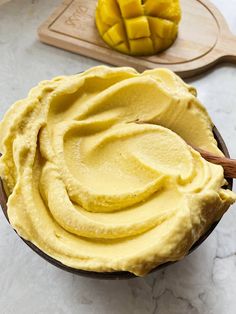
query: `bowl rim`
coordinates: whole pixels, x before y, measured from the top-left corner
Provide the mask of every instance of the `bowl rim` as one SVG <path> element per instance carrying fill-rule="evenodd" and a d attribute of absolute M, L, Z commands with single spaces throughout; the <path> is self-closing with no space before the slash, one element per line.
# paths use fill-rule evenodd
<path fill-rule="evenodd" d="M 73 268 L 66 265 L 57 260 L 45 253 L 31 242 L 26 240 L 18 235 L 17 231 L 11 226 L 16 233 L 23 241 L 29 247 L 36 253 L 49 263 L 67 272 L 81 276 L 86 277 L 97 279 L 109 280 L 122 280 L 134 278 L 139 277 L 134 274 L 127 271 L 101 272 L 89 271 L 78 269 Z M 203 234 L 193 245 L 188 252 L 183 258 L 191 253 L 199 247 L 208 237 L 213 231 L 221 219 L 212 224 L 206 233 Z M 213 125 L 213 133 L 218 145 L 219 149 L 223 152 L 226 157 L 230 158 L 229 152 L 225 143 L 220 133 L 217 128 Z M 0 202 L 4 215 L 8 222 L 10 224 L 7 212 L 7 202 L 8 198 L 4 189 L 2 178 L 0 176 Z M 169 266 L 179 261 L 179 260 L 164 263 L 158 266 L 151 270 L 148 274 L 164 269 Z M 233 186 L 233 179 L 226 178 L 228 183 L 227 188 L 232 190 Z M 230 206 L 226 209 L 228 210 Z"/>

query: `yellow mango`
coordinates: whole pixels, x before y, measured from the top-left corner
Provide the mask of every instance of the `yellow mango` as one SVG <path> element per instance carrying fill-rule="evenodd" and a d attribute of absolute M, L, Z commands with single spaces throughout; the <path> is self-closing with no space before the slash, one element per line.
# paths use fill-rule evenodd
<path fill-rule="evenodd" d="M 143 16 L 141 16 L 139 17 L 125 20 L 125 24 L 127 33 L 129 39 L 135 39 L 145 37 L 149 37 L 150 35 L 149 23 L 148 22 L 147 17 Z"/>
<path fill-rule="evenodd" d="M 137 55 L 138 55 L 140 50 L 142 50 L 142 54 L 145 55 L 149 55 L 154 53 L 154 49 L 152 40 L 150 39 L 152 38 L 138 38 L 140 39 L 133 40 L 129 40 L 130 49 L 132 54 Z"/>
<path fill-rule="evenodd" d="M 131 18 L 139 16 L 143 14 L 143 9 L 142 5 L 141 0 L 117 0 L 120 8 L 121 13 L 123 18 Z"/>
<path fill-rule="evenodd" d="M 111 38 L 108 33 L 109 32 L 106 32 L 103 37 L 104 41 L 110 46 L 114 46 L 113 40 Z"/>
<path fill-rule="evenodd" d="M 120 21 L 120 23 L 116 24 L 110 28 L 107 32 L 112 41 L 114 45 L 115 46 L 123 42 L 125 35 L 125 30 L 123 25 Z"/>
<path fill-rule="evenodd" d="M 118 50 L 120 52 L 127 54 L 129 54 L 130 50 L 129 49 L 128 43 L 126 42 L 124 42 L 120 44 L 115 47 L 117 51 Z"/>
<path fill-rule="evenodd" d="M 96 25 L 100 34 L 102 35 L 111 27 L 107 24 L 103 23 L 103 22 L 100 17 L 99 14 L 100 14 L 98 10 L 96 12 Z"/>
<path fill-rule="evenodd" d="M 155 36 L 153 38 L 152 36 L 152 41 L 154 46 L 154 50 L 157 51 L 161 52 L 162 51 L 166 49 L 172 45 L 173 43 L 172 39 L 164 38 L 165 39 Z"/>
<path fill-rule="evenodd" d="M 148 20 L 150 27 L 151 32 L 157 36 L 161 38 L 173 38 L 177 33 L 177 27 L 175 23 L 164 19 L 153 17 L 148 17 Z"/>
<path fill-rule="evenodd" d="M 170 39 L 166 38 L 164 39 L 163 40 L 162 46 L 163 50 L 164 50 L 170 47 L 173 43 L 174 42 Z"/>
<path fill-rule="evenodd" d="M 177 24 L 180 22 L 181 16 L 181 10 L 179 4 L 179 0 L 172 0 L 172 5 L 168 7 L 164 10 L 159 12 L 158 17 L 173 21 L 174 22 Z"/>
<path fill-rule="evenodd" d="M 168 9 L 168 8 L 171 4 L 172 0 L 159 0 L 155 1 L 151 0 L 147 0 L 144 5 L 144 10 L 147 15 L 155 16 L 159 16 L 159 13 L 163 11 L 164 10 Z"/>
<path fill-rule="evenodd" d="M 163 47 L 163 39 L 154 35 L 152 38 L 153 46 L 154 46 L 154 50 L 157 51 L 161 52 L 164 48 Z"/>
<path fill-rule="evenodd" d="M 106 24 L 112 25 L 118 22 L 119 22 L 120 19 L 119 8 L 115 0 L 102 0 L 101 3 L 101 5 L 99 9 L 100 13 L 100 17 L 103 23 Z"/>
<path fill-rule="evenodd" d="M 109 46 L 118 51 L 126 54 L 135 55 L 145 55 L 154 54 L 168 48 L 176 39 L 178 31 L 178 25 L 181 18 L 181 12 L 179 0 L 98 0 L 96 12 L 96 23 L 98 31 L 102 38 Z"/>

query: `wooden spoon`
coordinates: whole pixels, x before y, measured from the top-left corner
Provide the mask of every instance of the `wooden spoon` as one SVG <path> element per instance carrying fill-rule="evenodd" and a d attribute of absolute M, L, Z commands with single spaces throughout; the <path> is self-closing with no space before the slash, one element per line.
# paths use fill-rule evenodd
<path fill-rule="evenodd" d="M 225 157 L 220 157 L 213 154 L 207 151 L 203 150 L 188 143 L 189 147 L 190 146 L 200 153 L 203 158 L 210 162 L 214 164 L 220 165 L 222 166 L 224 170 L 224 174 L 226 178 L 236 178 L 236 159 L 233 159 Z M 151 124 L 153 123 L 145 121 L 139 120 L 135 120 L 137 121 L 131 121 L 139 124 Z"/>
<path fill-rule="evenodd" d="M 236 178 L 236 159 L 232 159 L 224 157 L 219 157 L 207 151 L 201 149 L 197 147 L 190 145 L 191 146 L 197 151 L 200 153 L 203 158 L 212 163 L 217 164 L 222 166 L 224 170 L 225 177 L 230 178 Z"/>

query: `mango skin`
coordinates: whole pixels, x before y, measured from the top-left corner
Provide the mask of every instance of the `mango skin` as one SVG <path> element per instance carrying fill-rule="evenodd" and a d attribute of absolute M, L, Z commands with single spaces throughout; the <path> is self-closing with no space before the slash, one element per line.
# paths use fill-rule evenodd
<path fill-rule="evenodd" d="M 102 38 L 109 46 L 118 51 L 125 54 L 137 56 L 148 55 L 153 55 L 166 49 L 172 45 L 177 36 L 179 23 L 181 19 L 181 10 L 179 0 L 98 0 L 95 18 L 97 28 L 99 33 Z"/>

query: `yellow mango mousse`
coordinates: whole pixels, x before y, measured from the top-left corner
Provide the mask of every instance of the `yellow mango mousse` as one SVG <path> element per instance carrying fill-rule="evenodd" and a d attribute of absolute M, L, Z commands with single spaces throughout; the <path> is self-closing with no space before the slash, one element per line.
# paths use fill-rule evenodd
<path fill-rule="evenodd" d="M 57 77 L 51 80 L 41 82 L 29 92 L 28 97 L 15 103 L 6 114 L 0 126 L 0 148 L 2 155 L 0 162 L 0 172 L 8 197 L 8 215 L 11 224 L 20 236 L 34 244 L 47 254 L 64 264 L 77 269 L 100 272 L 129 271 L 141 277 L 158 265 L 183 258 L 196 240 L 209 228 L 212 223 L 221 218 L 228 206 L 236 200 L 235 193 L 221 187 L 225 184 L 222 167 L 208 162 L 189 146 L 186 142 L 219 155 L 223 155 L 218 148 L 212 132 L 212 122 L 205 109 L 197 99 L 195 90 L 170 71 L 165 69 L 148 70 L 141 74 L 130 68 L 113 68 L 98 66 L 81 74 Z"/>

